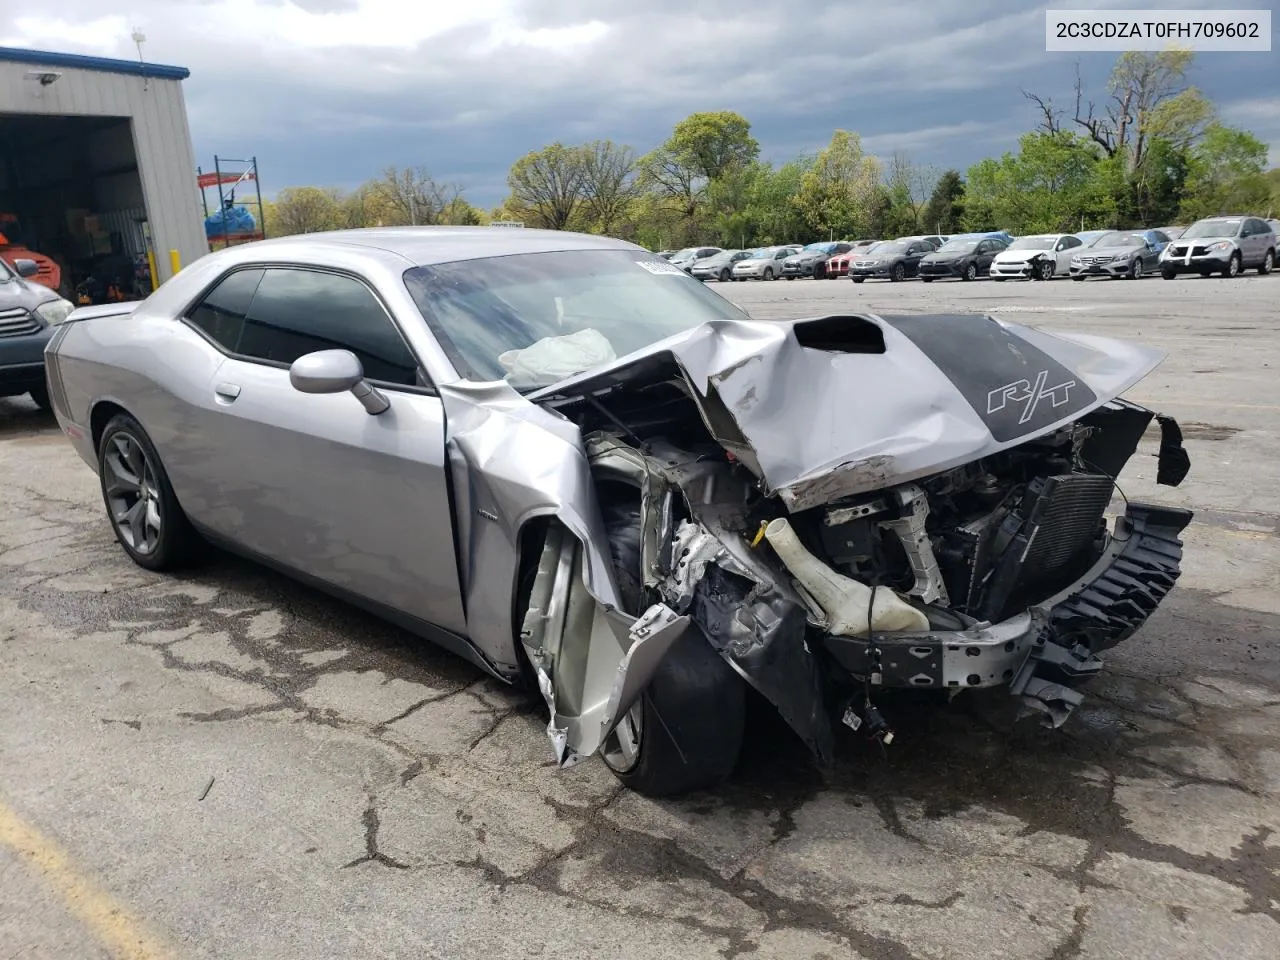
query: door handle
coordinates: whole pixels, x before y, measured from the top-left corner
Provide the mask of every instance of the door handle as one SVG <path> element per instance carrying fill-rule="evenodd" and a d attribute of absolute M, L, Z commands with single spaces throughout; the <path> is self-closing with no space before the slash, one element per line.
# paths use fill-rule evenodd
<path fill-rule="evenodd" d="M 238 398 L 241 389 L 238 384 L 227 382 L 223 382 L 215 385 L 215 394 L 219 401 L 229 403 Z"/>

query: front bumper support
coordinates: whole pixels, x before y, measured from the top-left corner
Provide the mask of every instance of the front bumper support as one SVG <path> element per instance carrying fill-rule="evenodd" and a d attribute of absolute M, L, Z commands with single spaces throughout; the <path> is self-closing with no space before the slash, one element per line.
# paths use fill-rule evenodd
<path fill-rule="evenodd" d="M 1103 668 L 1097 655 L 1136 633 L 1178 580 L 1182 547 L 1179 535 L 1191 519 L 1191 511 L 1133 502 L 1117 521 L 1110 543 L 1100 558 L 1079 581 L 1036 607 L 1000 623 L 978 623 L 963 631 L 874 634 L 869 642 L 867 637 L 827 636 L 824 643 L 836 661 L 855 677 L 869 677 L 876 685 L 920 689 L 958 689 L 1007 685 L 1030 706 L 1047 714 L 1053 727 L 1061 724 L 1082 696 L 1073 689 Z"/>

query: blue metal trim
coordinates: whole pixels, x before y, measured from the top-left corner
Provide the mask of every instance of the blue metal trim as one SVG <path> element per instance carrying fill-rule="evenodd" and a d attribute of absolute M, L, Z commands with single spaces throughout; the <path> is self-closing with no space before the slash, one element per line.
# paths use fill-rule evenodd
<path fill-rule="evenodd" d="M 0 47 L 0 61 L 5 61 L 51 67 L 61 67 L 133 75 L 151 78 L 182 80 L 190 76 L 189 68 L 118 59 L 4 47 Z"/>

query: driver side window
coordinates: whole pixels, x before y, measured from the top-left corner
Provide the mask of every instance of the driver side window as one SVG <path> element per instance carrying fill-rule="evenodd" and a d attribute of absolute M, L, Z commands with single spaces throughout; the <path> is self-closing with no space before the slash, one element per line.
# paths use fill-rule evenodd
<path fill-rule="evenodd" d="M 394 386 L 423 386 L 416 360 L 385 309 L 365 284 L 351 276 L 317 270 L 276 267 L 236 271 L 225 278 L 188 314 L 188 321 L 230 354 L 248 360 L 286 366 L 307 353 L 328 349 L 347 349 L 360 359 L 368 379 Z"/>

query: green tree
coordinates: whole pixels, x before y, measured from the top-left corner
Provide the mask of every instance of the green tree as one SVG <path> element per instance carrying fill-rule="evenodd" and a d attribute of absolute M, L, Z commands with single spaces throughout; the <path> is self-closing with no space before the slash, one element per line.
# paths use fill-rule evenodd
<path fill-rule="evenodd" d="M 683 215 L 693 230 L 708 185 L 746 166 L 759 155 L 759 143 L 750 135 L 750 123 L 739 114 L 729 111 L 694 113 L 676 124 L 670 137 L 640 161 L 644 183 L 680 204 Z"/>
<path fill-rule="evenodd" d="M 965 188 L 963 179 L 958 171 L 948 170 L 942 174 L 934 188 L 930 197 L 923 210 L 921 218 L 924 229 L 941 233 L 945 235 L 958 232 L 964 213 Z"/>
<path fill-rule="evenodd" d="M 1024 134 L 1017 154 L 1006 153 L 999 161 L 989 158 L 971 166 L 967 177 L 965 222 L 969 229 L 1005 228 L 1020 232 L 1047 232 L 1113 226 L 1116 212 L 1107 172 L 1100 163 L 1100 151 L 1083 137 L 1064 131 Z"/>
<path fill-rule="evenodd" d="M 581 203 L 584 173 L 584 151 L 579 147 L 568 146 L 555 142 L 539 150 L 531 152 L 518 159 L 509 172 L 508 181 L 515 202 L 529 211 L 530 226 L 561 230 L 567 227 Z"/>
<path fill-rule="evenodd" d="M 1267 206 L 1271 186 L 1264 174 L 1268 150 L 1265 144 L 1249 132 L 1214 123 L 1205 133 L 1200 143 L 1191 151 L 1184 195 L 1181 210 L 1184 218 L 1195 219 L 1221 213 L 1246 213 L 1263 209 Z"/>
<path fill-rule="evenodd" d="M 830 143 L 819 152 L 809 168 L 802 175 L 794 200 L 811 230 L 822 238 L 863 236 L 869 225 L 869 209 L 880 175 L 878 160 L 864 153 L 859 135 L 848 130 L 835 130 Z"/>
<path fill-rule="evenodd" d="M 278 193 L 268 212 L 266 228 L 268 236 L 280 236 L 340 229 L 347 226 L 341 193 L 337 189 L 309 186 L 285 188 Z"/>

